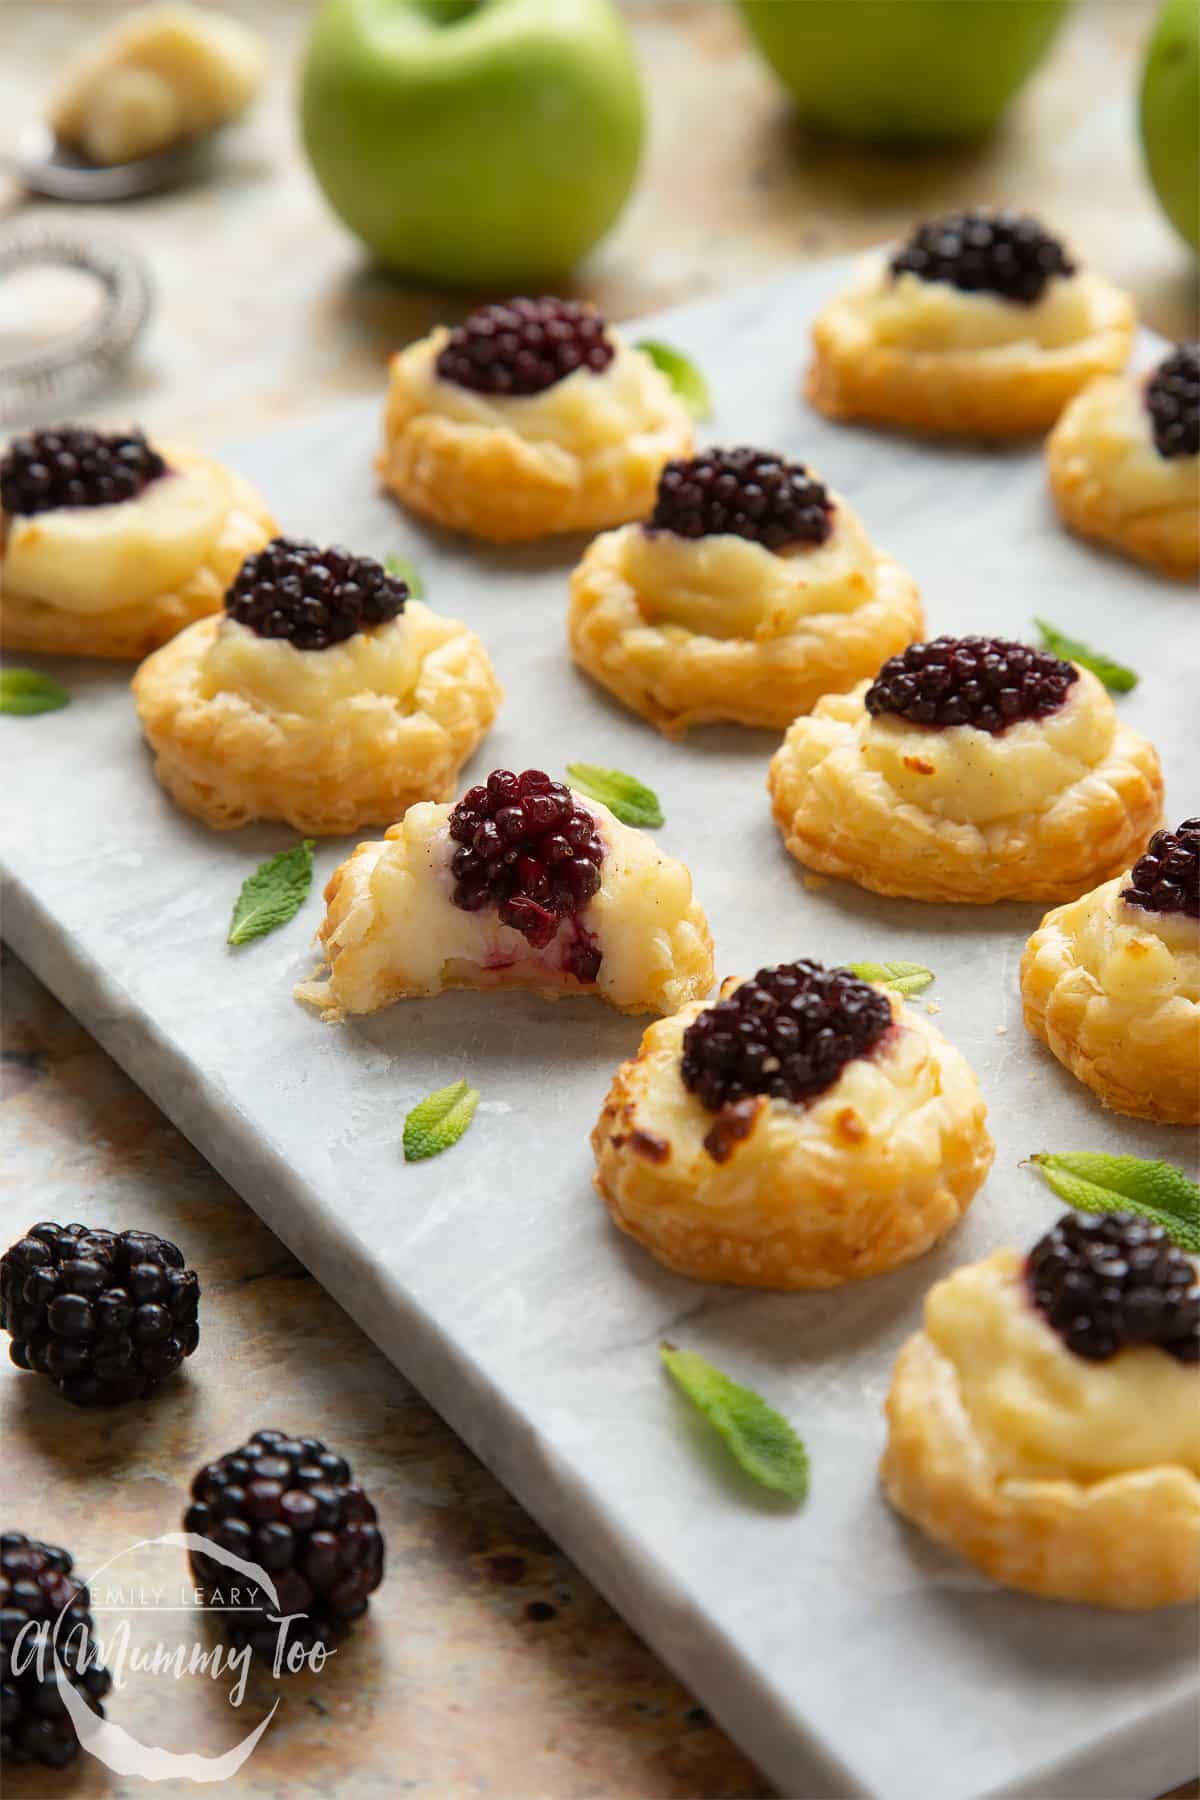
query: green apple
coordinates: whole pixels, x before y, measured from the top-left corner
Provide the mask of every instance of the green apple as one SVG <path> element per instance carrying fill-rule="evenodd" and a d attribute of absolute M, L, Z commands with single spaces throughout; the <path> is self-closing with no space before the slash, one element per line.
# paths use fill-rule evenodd
<path fill-rule="evenodd" d="M 1162 208 L 1181 235 L 1195 248 L 1200 251 L 1200 7 L 1195 0 L 1164 0 L 1146 52 L 1140 95 L 1140 127 L 1148 171 Z"/>
<path fill-rule="evenodd" d="M 635 178 L 645 123 L 639 78 L 625 27 L 611 0 L 324 0 L 313 26 L 302 77 L 302 129 L 311 164 L 328 200 L 345 224 L 389 267 L 436 281 L 513 290 L 563 275 L 605 233 L 621 209 Z"/>
<path fill-rule="evenodd" d="M 1071 5 L 1071 0 L 740 0 L 741 10 L 759 46 L 792 93 L 805 120 L 831 131 L 874 140 L 950 139 L 979 134 L 993 126 L 1044 55 Z"/>

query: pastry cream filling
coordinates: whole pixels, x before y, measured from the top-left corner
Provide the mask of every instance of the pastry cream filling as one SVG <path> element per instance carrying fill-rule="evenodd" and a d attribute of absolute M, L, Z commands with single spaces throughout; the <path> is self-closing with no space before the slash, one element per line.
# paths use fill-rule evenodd
<path fill-rule="evenodd" d="M 938 729 L 917 725 L 897 715 L 864 713 L 855 728 L 864 767 L 882 775 L 898 796 L 932 814 L 953 821 L 981 825 L 1022 813 L 1044 810 L 1055 796 L 1083 778 L 1108 754 L 1116 729 L 1115 713 L 1098 678 L 1081 668 L 1062 706 L 1040 719 L 1021 720 L 996 736 L 967 724 Z"/>
<path fill-rule="evenodd" d="M 1175 997 L 1200 1004 L 1200 922 L 1184 915 L 1155 913 L 1126 903 L 1120 896 L 1129 879 L 1123 875 L 1101 886 L 1068 908 L 1060 926 L 1070 932 L 1072 962 L 1092 975 L 1111 999 L 1124 999 L 1141 1012 Z"/>
<path fill-rule="evenodd" d="M 235 692 L 276 712 L 320 721 L 334 708 L 368 705 L 381 697 L 395 702 L 403 710 L 410 710 L 425 657 L 461 627 L 432 612 L 423 602 L 410 600 L 397 618 L 358 632 L 345 641 L 321 650 L 301 650 L 286 640 L 265 638 L 226 615 L 200 666 L 196 691 L 207 700 L 224 691 Z"/>
<path fill-rule="evenodd" d="M 691 633 L 721 639 L 769 639 L 790 633 L 801 620 L 814 615 L 851 612 L 872 598 L 875 554 L 859 520 L 840 498 L 834 496 L 833 531 L 822 545 L 800 544 L 780 554 L 730 533 L 689 540 L 668 531 L 630 525 L 618 534 L 618 570 L 635 592 L 639 609 L 648 624 L 674 626 Z"/>
<path fill-rule="evenodd" d="M 223 467 L 191 452 L 163 448 L 169 470 L 132 499 L 97 507 L 66 507 L 6 520 L 0 574 L 0 589 L 74 614 L 93 615 L 119 610 L 176 590 L 204 563 L 225 522 L 232 503 L 232 479 Z"/>
<path fill-rule="evenodd" d="M 1093 318 L 1093 279 L 1085 274 L 1050 278 L 1037 302 L 1026 304 L 985 293 L 967 292 L 945 282 L 927 281 L 907 271 L 893 278 L 882 259 L 869 265 L 860 283 L 845 296 L 844 304 L 856 314 L 876 342 L 915 351 L 983 350 L 1025 343 L 1049 350 L 1075 343 L 1090 334 Z"/>
<path fill-rule="evenodd" d="M 1015 1249 L 1002 1249 L 980 1263 L 961 1268 L 930 1291 L 925 1307 L 925 1333 L 955 1368 L 963 1406 L 1003 1475 L 1018 1478 L 1071 1477 L 1085 1481 L 1159 1465 L 1178 1465 L 1200 1475 L 1200 1377 L 1197 1370 L 1151 1345 L 1127 1348 L 1105 1362 L 1088 1361 L 1072 1353 L 1029 1300 L 1023 1277 L 1023 1259 Z"/>
<path fill-rule="evenodd" d="M 1150 416 L 1146 406 L 1144 381 L 1110 376 L 1093 382 L 1073 403 L 1062 428 L 1061 440 L 1066 448 L 1086 459 L 1090 472 L 1102 482 L 1107 495 L 1123 517 L 1161 510 L 1200 507 L 1200 455 L 1164 458 L 1155 447 Z"/>
<path fill-rule="evenodd" d="M 537 394 L 526 396 L 496 396 L 478 393 L 437 376 L 435 362 L 449 335 L 443 328 L 404 354 L 416 410 L 434 413 L 466 426 L 513 432 L 528 442 L 559 449 L 577 458 L 608 451 L 623 451 L 628 438 L 656 428 L 673 417 L 673 397 L 668 383 L 647 357 L 610 333 L 616 349 L 613 359 L 601 373 L 580 369 Z"/>

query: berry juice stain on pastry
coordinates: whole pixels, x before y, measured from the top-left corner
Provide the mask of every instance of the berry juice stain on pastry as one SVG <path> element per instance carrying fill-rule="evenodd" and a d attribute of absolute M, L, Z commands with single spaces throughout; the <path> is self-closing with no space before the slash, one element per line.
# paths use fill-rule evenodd
<path fill-rule="evenodd" d="M 180 805 L 217 829 L 261 819 L 280 819 L 309 834 L 341 834 L 393 818 L 418 800 L 444 796 L 493 722 L 502 694 L 487 653 L 476 633 L 409 597 L 407 586 L 372 558 L 279 537 L 245 561 L 228 590 L 223 617 L 202 620 L 145 661 L 133 683 L 143 730 L 156 755 L 155 775 Z"/>
<path fill-rule="evenodd" d="M 325 891 L 328 911 L 320 932 L 326 964 L 296 995 L 329 1016 L 372 1012 L 402 998 L 437 994 L 451 988 L 525 988 L 551 998 L 591 992 L 624 1012 L 670 1012 L 712 989 L 712 941 L 687 868 L 664 855 L 644 833 L 621 824 L 606 807 L 533 770 L 497 770 L 454 805 L 414 805 L 380 842 L 362 844 L 334 874 Z"/>
<path fill-rule="evenodd" d="M 0 639 L 6 649 L 136 660 L 197 619 L 220 609 L 223 592 L 245 557 L 266 542 L 275 528 L 263 501 L 246 481 L 216 462 L 182 446 L 151 445 L 140 432 L 102 433 L 90 428 L 61 426 L 14 440 L 0 462 Z"/>
<path fill-rule="evenodd" d="M 1104 543 L 1173 577 L 1187 579 L 1200 570 L 1200 343 L 1178 344 L 1148 376 L 1121 375 L 1095 379 L 1067 408 L 1047 441 L 1046 458 L 1050 487 L 1060 515 L 1077 533 Z"/>
<path fill-rule="evenodd" d="M 769 768 L 773 812 L 790 852 L 807 867 L 854 881 L 878 893 L 941 901 L 1073 898 L 1092 882 L 1127 866 L 1160 819 L 1162 779 L 1154 746 L 1121 722 L 1103 685 L 1085 668 L 1004 638 L 942 638 L 909 646 L 885 664 L 873 682 L 819 700 L 809 717 L 796 719 Z"/>
<path fill-rule="evenodd" d="M 727 980 L 716 1005 L 693 1004 L 648 1028 L 637 1055 L 619 1068 L 592 1136 L 597 1188 L 616 1224 L 673 1269 L 697 1279 L 785 1289 L 823 1289 L 884 1272 L 921 1255 L 959 1220 L 987 1175 L 994 1153 L 976 1080 L 964 1059 L 923 1014 L 907 1010 L 897 995 L 840 970 L 802 961 L 761 970 L 750 981 Z"/>
<path fill-rule="evenodd" d="M 382 450 L 376 463 L 384 485 L 412 511 L 430 520 L 494 542 L 527 541 L 562 532 L 605 529 L 649 512 L 659 474 L 669 459 L 689 453 L 694 438 L 688 409 L 650 358 L 624 341 L 590 305 L 547 297 L 482 307 L 454 330 L 441 328 L 392 357 Z"/>
<path fill-rule="evenodd" d="M 1026 1024 L 1062 1064 L 1114 1111 L 1167 1123 L 1200 1124 L 1200 818 L 1190 818 L 1173 831 L 1158 831 L 1132 869 L 1048 914 L 1027 942 L 1019 976 Z"/>
<path fill-rule="evenodd" d="M 1129 298 L 1101 276 L 1078 268 L 1064 246 L 1035 219 L 1012 212 L 975 209 L 925 221 L 892 257 L 869 259 L 854 286 L 828 304 L 815 321 L 807 397 L 818 410 L 834 418 L 858 418 L 933 432 L 1002 435 L 1041 431 L 1052 425 L 1066 404 L 1093 376 L 1122 369 L 1131 349 L 1136 316 Z"/>
<path fill-rule="evenodd" d="M 572 576 L 568 626 L 574 660 L 623 703 L 671 736 L 700 723 L 725 721 L 782 729 L 826 692 L 842 690 L 876 669 L 881 659 L 919 634 L 924 622 L 916 584 L 891 558 L 875 549 L 854 512 L 808 468 L 770 452 L 743 447 L 711 450 L 666 464 L 648 519 L 596 537 Z"/>
<path fill-rule="evenodd" d="M 923 1328 L 906 1343 L 898 1356 L 886 1409 L 890 1431 L 881 1469 L 886 1493 L 901 1513 L 998 1582 L 1044 1596 L 1124 1609 L 1141 1609 L 1194 1600 L 1200 1590 L 1200 1299 L 1196 1266 L 1157 1227 L 1131 1214 L 1067 1214 L 1034 1247 L 1028 1258 L 1005 1248 L 937 1283 L 927 1295 Z"/>

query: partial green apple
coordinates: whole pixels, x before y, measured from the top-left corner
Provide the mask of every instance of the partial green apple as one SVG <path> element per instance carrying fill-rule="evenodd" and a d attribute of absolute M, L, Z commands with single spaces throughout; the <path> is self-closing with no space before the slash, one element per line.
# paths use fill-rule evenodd
<path fill-rule="evenodd" d="M 1147 167 L 1161 206 L 1177 230 L 1195 249 L 1200 250 L 1200 7 L 1195 0 L 1165 0 L 1147 48 L 1140 93 L 1140 126 Z"/>
<path fill-rule="evenodd" d="M 332 208 L 386 266 L 435 281 L 514 290 L 564 274 L 616 220 L 634 182 L 645 124 L 641 88 L 626 29 L 611 0 L 324 0 L 312 29 L 302 79 L 302 129 L 313 168 Z"/>
<path fill-rule="evenodd" d="M 793 95 L 804 119 L 824 129 L 870 140 L 930 140 L 968 137 L 990 129 L 1045 55 L 1073 0 L 739 0 L 740 8 L 758 44 Z"/>

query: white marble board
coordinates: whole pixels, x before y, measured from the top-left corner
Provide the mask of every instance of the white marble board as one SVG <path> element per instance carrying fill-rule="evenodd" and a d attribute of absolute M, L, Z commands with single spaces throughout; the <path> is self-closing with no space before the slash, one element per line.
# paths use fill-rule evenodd
<path fill-rule="evenodd" d="M 835 882 L 811 892 L 771 825 L 763 784 L 772 736 L 710 729 L 674 746 L 605 699 L 570 665 L 564 646 L 565 583 L 577 543 L 501 553 L 420 529 L 376 491 L 371 469 L 380 405 L 360 401 L 228 448 L 292 532 L 416 559 L 434 607 L 467 619 L 487 640 L 508 694 L 498 726 L 467 772 L 588 760 L 628 769 L 658 789 L 665 806 L 664 849 L 688 861 L 714 930 L 719 975 L 809 953 L 828 960 L 906 956 L 935 968 L 939 1023 L 978 1070 L 999 1148 L 993 1174 L 961 1229 L 908 1271 L 820 1297 L 703 1288 L 668 1274 L 615 1232 L 591 1188 L 588 1137 L 614 1066 L 637 1046 L 641 1025 L 590 1001 L 457 993 L 337 1028 L 323 1025 L 289 996 L 310 968 L 321 886 L 348 846 L 322 842 L 311 900 L 289 928 L 234 953 L 223 944 L 231 903 L 246 872 L 295 836 L 281 827 L 214 835 L 177 812 L 153 782 L 121 668 L 57 662 L 74 702 L 64 713 L 0 722 L 6 772 L 0 806 L 9 872 L 4 935 L 562 1544 L 788 1796 L 964 1800 L 997 1795 L 1139 1800 L 1195 1773 L 1196 1621 L 1188 1609 L 1126 1617 L 1002 1592 L 896 1520 L 875 1479 L 889 1366 L 934 1278 L 1006 1241 L 1026 1245 L 1055 1218 L 1057 1202 L 1019 1160 L 1034 1149 L 1096 1147 L 1188 1160 L 1191 1135 L 1107 1116 L 1023 1031 L 1016 987 L 1018 955 L 1039 907 L 951 908 L 881 900 Z M 1036 612 L 1140 669 L 1143 684 L 1118 705 L 1163 751 L 1171 819 L 1197 811 L 1195 595 L 1082 545 L 1055 524 L 1037 450 L 931 445 L 821 421 L 800 397 L 809 320 L 848 268 L 809 268 L 647 322 L 706 368 L 717 400 L 708 442 L 754 441 L 812 461 L 923 586 L 930 630 L 1029 632 Z M 656 1345 L 665 1334 L 759 1387 L 797 1423 L 812 1453 L 812 1497 L 799 1512 L 780 1512 L 731 1472 L 660 1372 Z M 463 1074 L 483 1091 L 477 1122 L 450 1155 L 412 1167 L 401 1160 L 400 1122 L 417 1097 Z M 204 1241 L 185 1246 L 203 1275 Z"/>

